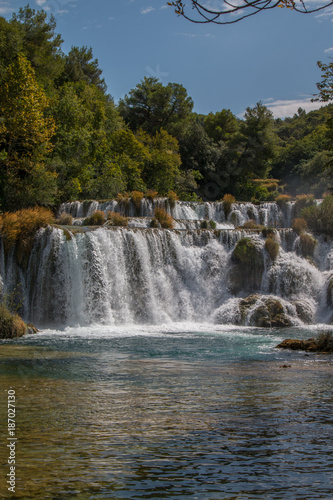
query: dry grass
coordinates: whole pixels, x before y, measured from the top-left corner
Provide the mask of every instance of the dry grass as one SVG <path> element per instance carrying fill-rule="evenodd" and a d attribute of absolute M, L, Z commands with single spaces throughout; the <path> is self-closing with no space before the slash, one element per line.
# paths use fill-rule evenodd
<path fill-rule="evenodd" d="M 160 224 L 162 228 L 172 229 L 174 226 L 174 219 L 164 210 L 160 208 L 156 208 L 154 212 L 154 217 Z"/>
<path fill-rule="evenodd" d="M 312 257 L 314 253 L 315 248 L 318 243 L 318 242 L 314 237 L 307 233 L 301 233 L 300 238 L 300 243 L 302 255 L 305 257 Z"/>
<path fill-rule="evenodd" d="M 276 259 L 279 253 L 279 243 L 276 242 L 273 237 L 268 237 L 265 242 L 265 248 L 268 253 L 269 254 L 272 261 L 274 262 Z"/>
<path fill-rule="evenodd" d="M 93 226 L 103 225 L 104 224 L 106 220 L 104 212 L 102 211 L 96 210 L 98 211 L 93 212 L 93 214 L 85 219 L 84 221 L 84 225 Z"/>
<path fill-rule="evenodd" d="M 111 222 L 109 223 L 113 226 L 125 227 L 128 226 L 128 218 L 118 213 L 109 211 L 107 215 L 107 220 Z"/>
<path fill-rule="evenodd" d="M 291 196 L 283 194 L 280 194 L 275 200 L 277 204 L 280 208 L 281 209 L 292 199 Z"/>
<path fill-rule="evenodd" d="M 70 225 L 70 227 L 73 223 L 73 217 L 69 214 L 65 212 L 62 212 L 60 215 L 59 219 L 56 220 L 56 223 L 59 225 Z"/>
<path fill-rule="evenodd" d="M 7 212 L 0 217 L 0 231 L 3 237 L 5 250 L 7 251 L 16 246 L 16 257 L 19 263 L 22 264 L 24 258 L 28 256 L 31 250 L 36 232 L 41 228 L 53 223 L 54 223 L 54 217 L 51 211 L 42 207 L 34 207 L 36 208 L 24 209 L 14 212 Z"/>
<path fill-rule="evenodd" d="M 139 191 L 132 191 L 131 194 L 131 199 L 133 203 L 135 208 L 138 215 L 140 214 L 141 202 L 144 196 L 144 193 Z"/>
<path fill-rule="evenodd" d="M 154 190 L 147 190 L 145 194 L 145 198 L 149 199 L 150 201 L 154 201 L 155 197 L 156 198 L 158 194 L 158 192 Z"/>
<path fill-rule="evenodd" d="M 299 235 L 306 231 L 308 227 L 308 225 L 305 219 L 303 218 L 294 218 L 292 222 L 292 229 Z"/>
<path fill-rule="evenodd" d="M 262 231 L 264 228 L 264 226 L 256 223 L 253 219 L 250 219 L 241 226 L 238 227 L 242 229 L 254 230 L 258 230 Z"/>
<path fill-rule="evenodd" d="M 223 205 L 225 216 L 225 218 L 227 218 L 231 210 L 231 205 L 236 202 L 236 200 L 234 196 L 230 194 L 225 194 L 222 201 L 223 201 Z"/>
<path fill-rule="evenodd" d="M 180 200 L 178 196 L 174 191 L 170 190 L 167 195 L 170 206 L 172 209 L 175 205 L 176 201 Z"/>
<path fill-rule="evenodd" d="M 0 304 L 0 338 L 4 339 L 11 338 L 20 337 L 24 335 L 26 331 L 26 325 L 20 317 L 16 314 L 12 314 L 7 308 L 4 304 Z"/>

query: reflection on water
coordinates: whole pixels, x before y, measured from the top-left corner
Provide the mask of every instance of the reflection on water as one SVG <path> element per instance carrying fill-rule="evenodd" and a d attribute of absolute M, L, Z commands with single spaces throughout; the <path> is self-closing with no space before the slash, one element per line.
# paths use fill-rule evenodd
<path fill-rule="evenodd" d="M 95 339 L 94 344 L 73 339 L 65 344 L 60 340 L 50 348 L 48 341 L 38 340 L 0 345 L 1 422 L 6 422 L 7 389 L 14 386 L 17 397 L 17 492 L 13 498 L 60 499 L 133 499 L 188 498 L 208 500 L 231 499 L 243 500 L 248 499 L 328 499 L 332 497 L 333 364 L 328 357 L 280 353 L 266 359 L 228 359 L 223 356 L 223 341 L 198 334 L 196 338 L 197 356 L 191 339 L 159 337 L 154 339 L 140 338 L 101 340 Z M 1 472 L 1 498 L 9 498 L 3 478 L 6 471 L 7 452 L 1 439 L 0 454 Z"/>

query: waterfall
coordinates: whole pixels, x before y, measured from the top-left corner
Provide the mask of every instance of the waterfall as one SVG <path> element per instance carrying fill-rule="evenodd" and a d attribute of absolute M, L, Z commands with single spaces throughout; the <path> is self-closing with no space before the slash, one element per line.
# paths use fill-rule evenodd
<path fill-rule="evenodd" d="M 275 202 L 256 205 L 249 203 L 235 203 L 226 221 L 222 202 L 207 203 L 177 202 L 172 208 L 166 198 L 154 201 L 142 200 L 139 215 L 133 206 L 127 206 L 127 213 L 132 215 L 128 228 L 102 227 L 96 229 L 47 227 L 38 231 L 28 261 L 24 266 L 16 262 L 14 249 L 5 255 L 2 243 L 0 247 L 0 285 L 6 294 L 19 289 L 22 303 L 21 312 L 25 319 L 38 325 L 87 325 L 95 323 L 113 324 L 126 323 L 161 323 L 185 321 L 200 322 L 216 322 L 266 326 L 274 326 L 278 318 L 281 324 L 299 325 L 304 323 L 331 322 L 333 315 L 333 243 L 330 237 L 320 236 L 312 259 L 303 259 L 298 248 L 298 236 L 289 228 L 284 227 L 290 209 L 283 214 Z M 97 209 L 107 211 L 121 211 L 121 203 L 114 200 L 105 202 L 74 202 L 63 204 L 60 209 L 81 219 Z M 279 254 L 274 262 L 266 249 L 264 234 L 234 227 L 249 219 L 261 224 L 274 227 L 275 240 L 279 242 Z M 177 219 L 175 229 L 171 230 L 149 228 L 155 206 L 163 206 Z M 251 239 L 256 254 L 252 263 L 240 264 L 234 256 L 237 243 L 244 238 Z M 201 221 L 208 218 L 214 220 L 218 226 L 216 230 L 201 229 Z"/>

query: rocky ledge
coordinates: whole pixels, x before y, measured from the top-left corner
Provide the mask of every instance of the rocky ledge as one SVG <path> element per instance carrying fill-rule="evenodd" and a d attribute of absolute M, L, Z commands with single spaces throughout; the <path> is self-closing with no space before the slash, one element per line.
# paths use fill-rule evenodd
<path fill-rule="evenodd" d="M 328 353 L 333 353 L 333 332 L 321 332 L 317 338 L 311 338 L 306 340 L 292 339 L 286 339 L 276 346 L 276 348 L 288 349 L 293 350 L 300 350 L 309 352 Z"/>

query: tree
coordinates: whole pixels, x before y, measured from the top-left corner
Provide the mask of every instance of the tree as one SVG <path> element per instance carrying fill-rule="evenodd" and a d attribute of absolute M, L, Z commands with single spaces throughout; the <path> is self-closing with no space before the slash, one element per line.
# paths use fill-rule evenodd
<path fill-rule="evenodd" d="M 0 162 L 2 171 L 0 189 L 0 195 L 4 209 L 18 208 L 17 204 L 21 207 L 36 203 L 44 197 L 42 195 L 38 201 L 31 193 L 36 193 L 31 185 L 44 184 L 45 179 L 53 184 L 52 191 L 54 195 L 55 174 L 46 170 L 45 161 L 52 149 L 51 139 L 55 131 L 54 119 L 44 116 L 49 104 L 44 92 L 37 82 L 35 75 L 30 63 L 24 55 L 19 54 L 15 61 L 9 66 L 5 72 L 0 89 L 0 151 L 1 155 Z M 53 200 L 44 198 L 45 203 L 49 203 Z M 36 168 L 39 173 L 36 178 Z"/>
<path fill-rule="evenodd" d="M 104 78 L 101 78 L 102 71 L 99 67 L 98 60 L 93 58 L 92 48 L 84 47 L 72 47 L 67 56 L 65 56 L 65 63 L 63 72 L 58 80 L 58 84 L 62 84 L 66 82 L 75 82 L 84 81 L 85 83 L 94 85 L 100 89 L 104 94 L 107 87 Z"/>
<path fill-rule="evenodd" d="M 27 58 L 35 72 L 37 80 L 46 88 L 50 87 L 61 72 L 63 67 L 63 54 L 61 50 L 61 45 L 63 41 L 60 34 L 55 34 L 56 23 L 55 18 L 51 15 L 48 21 L 46 11 L 36 11 L 28 6 L 23 8 L 20 8 L 18 14 L 14 13 L 9 23 L 13 29 L 17 30 L 20 34 L 21 40 L 21 45 L 19 49 Z"/>
<path fill-rule="evenodd" d="M 240 161 L 244 171 L 251 177 L 265 178 L 271 168 L 271 164 L 275 154 L 276 146 L 276 136 L 273 127 L 273 114 L 267 107 L 259 101 L 254 108 L 248 107 L 244 116 L 245 120 L 241 126 L 241 131 L 245 139 L 245 148 Z"/>
<path fill-rule="evenodd" d="M 149 133 L 154 133 L 162 128 L 166 129 L 174 123 L 185 119 L 190 115 L 193 106 L 193 102 L 191 98 L 187 96 L 187 91 L 182 85 L 174 83 L 168 83 L 165 87 L 156 77 L 145 77 L 141 82 L 124 97 L 119 103 L 119 112 L 134 132 L 140 128 Z"/>
<path fill-rule="evenodd" d="M 318 60 L 317 65 L 322 73 L 322 80 L 316 84 L 317 88 L 318 88 L 319 92 L 316 96 L 312 101 L 318 101 L 327 102 L 333 99 L 333 62 L 329 63 L 330 64 L 325 64 Z"/>
<path fill-rule="evenodd" d="M 169 6 L 173 6 L 177 15 L 179 15 L 192 22 L 202 24 L 211 23 L 223 25 L 226 24 L 232 24 L 265 10 L 270 10 L 280 6 L 301 13 L 311 13 L 319 11 L 333 5 L 333 1 L 328 1 L 322 0 L 311 7 L 311 0 L 308 0 L 306 4 L 304 0 L 299 1 L 295 0 L 242 0 L 235 2 L 231 2 L 228 0 L 221 0 L 221 6 L 215 8 L 204 2 L 199 2 L 195 0 L 189 0 L 188 5 L 182 0 L 176 0 L 171 2 L 167 2 Z M 187 13 L 190 5 L 192 8 L 192 14 Z"/>

